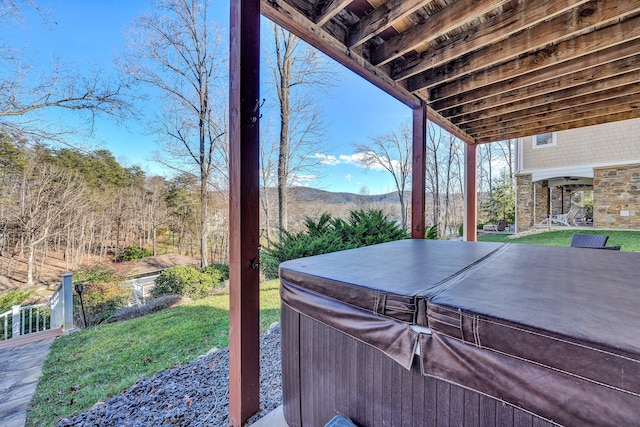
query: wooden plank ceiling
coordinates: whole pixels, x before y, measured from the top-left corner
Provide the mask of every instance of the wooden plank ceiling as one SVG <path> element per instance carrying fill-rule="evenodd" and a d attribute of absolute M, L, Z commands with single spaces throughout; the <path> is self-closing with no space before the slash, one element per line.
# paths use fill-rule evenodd
<path fill-rule="evenodd" d="M 469 143 L 483 143 L 640 117 L 640 0 L 278 0 L 262 0 L 261 13 L 413 108 L 427 102 L 429 118 Z"/>

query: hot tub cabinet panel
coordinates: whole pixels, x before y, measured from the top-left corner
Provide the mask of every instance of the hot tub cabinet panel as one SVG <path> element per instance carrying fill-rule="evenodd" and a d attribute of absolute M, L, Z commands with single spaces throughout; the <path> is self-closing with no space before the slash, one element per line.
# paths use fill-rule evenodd
<path fill-rule="evenodd" d="M 414 240 L 391 243 L 286 262 L 281 265 L 283 390 L 285 418 L 290 426 L 322 426 L 338 413 L 363 426 L 375 426 L 612 425 L 640 425 L 640 256 L 636 254 L 569 248 Z"/>
<path fill-rule="evenodd" d="M 337 414 L 342 414 L 361 426 L 397 426 L 408 427 L 449 426 L 550 426 L 554 424 L 514 406 L 482 394 L 436 378 L 422 375 L 419 360 L 415 363 L 411 370 L 407 370 L 377 349 L 296 311 L 285 305 L 282 310 L 283 322 L 282 349 L 284 410 L 286 421 L 290 427 L 305 426 L 323 426 Z"/>

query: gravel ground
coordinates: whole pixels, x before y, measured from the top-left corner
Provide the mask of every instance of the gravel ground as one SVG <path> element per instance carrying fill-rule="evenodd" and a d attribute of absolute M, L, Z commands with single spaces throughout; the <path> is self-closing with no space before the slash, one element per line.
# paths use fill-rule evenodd
<path fill-rule="evenodd" d="M 122 393 L 82 414 L 61 421 L 59 427 L 120 426 L 132 427 L 153 426 L 228 426 L 229 380 L 228 376 L 229 362 L 229 347 L 212 351 L 188 365 L 164 371 L 155 376 L 141 379 L 129 389 Z M 282 403 L 281 380 L 280 325 L 276 325 L 261 335 L 260 341 L 261 361 L 260 411 L 249 420 L 248 425 L 278 407 Z"/>

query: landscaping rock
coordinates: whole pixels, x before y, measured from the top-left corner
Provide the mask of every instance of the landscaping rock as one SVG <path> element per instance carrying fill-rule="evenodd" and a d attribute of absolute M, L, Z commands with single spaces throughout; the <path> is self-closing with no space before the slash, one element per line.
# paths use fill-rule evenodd
<path fill-rule="evenodd" d="M 152 377 L 142 378 L 129 389 L 82 414 L 61 420 L 59 427 L 79 427 L 114 426 L 139 427 L 168 425 L 175 426 L 219 426 L 228 425 L 229 383 L 229 349 L 226 347 L 200 358 L 188 365 L 167 370 Z M 260 394 L 261 406 L 260 411 L 249 420 L 249 425 L 282 404 L 281 380 L 280 325 L 276 324 L 260 337 L 261 379 Z"/>

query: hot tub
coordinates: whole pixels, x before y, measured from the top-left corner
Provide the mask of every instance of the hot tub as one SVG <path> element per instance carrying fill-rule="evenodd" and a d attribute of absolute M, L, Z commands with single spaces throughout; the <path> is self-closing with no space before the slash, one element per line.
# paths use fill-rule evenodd
<path fill-rule="evenodd" d="M 507 244 L 419 240 L 404 240 L 281 263 L 283 392 L 285 417 L 289 426 L 322 426 L 339 413 L 361 426 L 508 425 L 640 425 L 640 254 L 586 249 Z"/>

